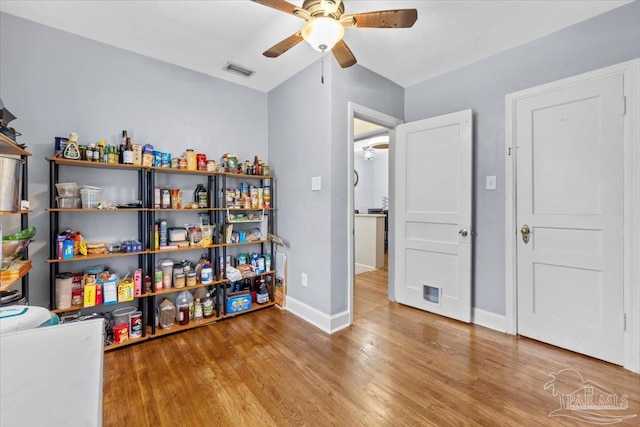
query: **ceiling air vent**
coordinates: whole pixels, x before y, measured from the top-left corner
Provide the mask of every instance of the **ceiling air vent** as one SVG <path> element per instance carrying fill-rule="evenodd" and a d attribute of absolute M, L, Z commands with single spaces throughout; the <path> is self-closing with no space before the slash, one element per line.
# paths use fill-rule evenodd
<path fill-rule="evenodd" d="M 249 70 L 240 66 L 239 65 L 228 62 L 223 69 L 224 70 L 228 72 L 236 74 L 244 77 L 247 78 L 251 77 L 255 72 L 256 71 Z"/>

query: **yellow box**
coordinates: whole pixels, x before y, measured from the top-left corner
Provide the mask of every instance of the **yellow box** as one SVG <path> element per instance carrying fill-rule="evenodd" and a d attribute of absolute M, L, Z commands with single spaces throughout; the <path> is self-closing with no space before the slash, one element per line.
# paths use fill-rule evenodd
<path fill-rule="evenodd" d="M 127 281 L 122 281 L 118 286 L 118 302 L 120 303 L 134 300 L 134 282 L 130 279 L 125 280 Z"/>
<path fill-rule="evenodd" d="M 96 284 L 86 284 L 84 287 L 84 297 L 83 306 L 86 307 L 91 307 L 95 306 L 96 298 Z"/>

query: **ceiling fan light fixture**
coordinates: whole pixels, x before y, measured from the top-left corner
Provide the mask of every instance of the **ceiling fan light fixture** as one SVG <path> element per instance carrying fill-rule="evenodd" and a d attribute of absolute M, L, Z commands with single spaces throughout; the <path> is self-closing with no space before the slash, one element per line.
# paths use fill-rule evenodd
<path fill-rule="evenodd" d="M 330 17 L 316 17 L 308 20 L 301 32 L 304 39 L 306 41 L 316 50 L 323 52 L 331 49 L 344 37 L 344 27 L 339 21 Z"/>

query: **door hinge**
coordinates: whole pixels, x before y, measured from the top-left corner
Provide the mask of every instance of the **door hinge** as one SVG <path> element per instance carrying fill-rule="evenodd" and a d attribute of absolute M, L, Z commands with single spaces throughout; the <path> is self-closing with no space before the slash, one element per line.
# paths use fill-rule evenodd
<path fill-rule="evenodd" d="M 622 323 L 623 331 L 626 331 L 627 321 L 626 323 L 627 318 L 626 313 L 623 313 L 622 316 Z"/>
<path fill-rule="evenodd" d="M 623 96 L 622 99 L 622 115 L 625 116 L 626 114 L 626 96 Z"/>

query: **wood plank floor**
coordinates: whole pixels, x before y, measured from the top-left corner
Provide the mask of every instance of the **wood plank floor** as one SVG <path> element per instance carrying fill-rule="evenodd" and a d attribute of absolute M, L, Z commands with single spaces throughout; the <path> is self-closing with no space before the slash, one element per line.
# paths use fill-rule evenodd
<path fill-rule="evenodd" d="M 628 395 L 627 410 L 602 410 L 601 414 L 622 416 L 640 414 L 640 376 L 619 367 L 524 338 L 510 336 L 487 329 L 446 319 L 388 301 L 386 269 L 360 275 L 356 279 L 354 326 L 329 336 L 290 313 L 272 308 L 107 353 L 104 362 L 104 426 L 516 426 L 583 426 L 592 424 L 565 417 L 549 417 L 550 412 L 560 408 L 560 400 L 544 388 L 551 373 L 572 367 L 587 379 L 619 395 Z M 640 426 L 640 419 L 636 417 L 615 425 Z M 563 395 L 577 389 L 565 383 Z"/>

